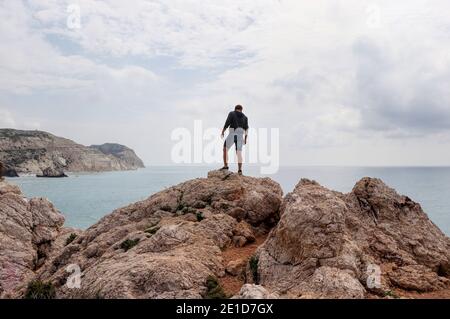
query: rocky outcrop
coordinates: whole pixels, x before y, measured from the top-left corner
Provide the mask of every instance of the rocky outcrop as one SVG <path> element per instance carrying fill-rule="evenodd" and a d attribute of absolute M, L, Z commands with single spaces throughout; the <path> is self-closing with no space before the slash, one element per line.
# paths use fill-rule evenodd
<path fill-rule="evenodd" d="M 412 290 L 422 292 L 449 288 L 450 276 L 450 240 L 428 218 L 419 205 L 407 197 L 398 194 L 378 179 L 364 178 L 356 184 L 352 192 L 348 194 L 343 194 L 326 189 L 313 181 L 303 180 L 297 185 L 294 191 L 286 196 L 282 205 L 280 222 L 272 231 L 267 240 L 258 251 L 258 272 L 259 284 L 286 297 L 303 298 L 364 298 L 370 294 L 383 295 L 392 290 Z"/>
<path fill-rule="evenodd" d="M 25 199 L 18 188 L 0 180 L 0 298 L 12 298 L 20 296 L 24 291 L 28 282 L 35 276 L 35 270 L 41 266 L 47 259 L 52 249 L 52 245 L 60 233 L 65 218 L 57 211 L 51 203 L 44 199 L 37 198 L 29 200 Z"/>
<path fill-rule="evenodd" d="M 19 177 L 19 176 L 16 170 L 11 168 L 10 167 L 5 165 L 1 162 L 0 163 L 0 179 L 2 179 L 4 177 Z"/>
<path fill-rule="evenodd" d="M 35 176 L 39 177 L 44 178 L 42 177 L 51 178 L 59 178 L 68 177 L 62 170 L 50 167 L 48 167 L 42 171 L 42 174 L 38 174 Z"/>
<path fill-rule="evenodd" d="M 25 200 L 19 189 L 4 182 L 0 184 L 0 297 L 20 297 L 31 280 L 51 284 L 58 298 L 210 298 L 225 295 L 221 282 L 237 288 L 232 291 L 237 299 L 279 298 L 362 298 L 394 295 L 400 291 L 411 293 L 435 291 L 450 288 L 450 240 L 428 218 L 419 205 L 407 197 L 398 194 L 378 179 L 365 178 L 357 183 L 351 193 L 343 194 L 326 189 L 313 181 L 303 180 L 283 200 L 280 185 L 267 178 L 254 178 L 213 170 L 207 177 L 188 181 L 159 192 L 145 200 L 117 210 L 84 231 L 62 228 L 63 218 L 48 201 L 41 199 Z M 67 285 L 74 277 L 80 279 L 80 286 Z"/>
<path fill-rule="evenodd" d="M 6 167 L 3 172 L 3 176 L 8 177 L 19 177 L 19 175 L 16 170 L 12 168 Z"/>
<path fill-rule="evenodd" d="M 232 297 L 234 298 L 231 299 L 278 299 L 279 295 L 275 293 L 272 293 L 268 291 L 263 286 L 252 284 L 246 284 L 244 285 L 243 285 L 238 295 Z"/>
<path fill-rule="evenodd" d="M 90 147 L 99 151 L 106 155 L 110 155 L 121 160 L 122 161 L 135 168 L 143 168 L 144 164 L 141 159 L 137 157 L 137 156 L 133 150 L 123 145 L 111 143 L 107 143 L 100 145 L 94 145 L 90 146 Z"/>
<path fill-rule="evenodd" d="M 60 250 L 36 274 L 40 280 L 53 282 L 57 289 L 57 297 L 63 298 L 202 298 L 208 294 L 206 283 L 209 276 L 217 278 L 225 275 L 225 266 L 222 257 L 222 250 L 233 244 L 237 237 L 246 242 L 251 242 L 256 234 L 266 233 L 278 220 L 278 214 L 283 192 L 278 184 L 266 178 L 241 177 L 235 174 L 220 172 L 211 172 L 207 178 L 191 180 L 158 193 L 145 200 L 115 211 L 101 220 L 81 234 L 71 243 Z M 83 273 L 81 289 L 70 289 L 64 284 L 70 274 L 66 270 L 67 266 L 73 264 L 79 266 Z"/>
<path fill-rule="evenodd" d="M 8 129 L 0 129 L 0 159 L 10 170 L 14 170 L 18 173 L 35 174 L 43 175 L 43 170 L 49 168 L 68 172 L 129 170 L 136 169 L 143 167 L 143 163 L 132 150 L 124 146 L 113 144 L 107 144 L 101 147 L 87 147 L 76 143 L 67 139 L 55 136 L 49 133 L 40 131 L 27 131 Z"/>

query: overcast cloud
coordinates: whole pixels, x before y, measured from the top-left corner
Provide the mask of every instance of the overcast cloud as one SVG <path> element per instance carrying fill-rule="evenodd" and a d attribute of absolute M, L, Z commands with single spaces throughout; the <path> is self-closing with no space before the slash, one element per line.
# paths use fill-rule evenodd
<path fill-rule="evenodd" d="M 243 104 L 252 127 L 280 128 L 280 160 L 283 165 L 450 165 L 450 7 L 449 0 L 408 0 L 386 1 L 338 0 L 299 1 L 295 0 L 221 1 L 175 0 L 162 1 L 127 0 L 90 1 L 30 0 L 2 0 L 0 6 L 0 126 L 44 130 L 90 145 L 108 141 L 122 143 L 134 148 L 147 164 L 171 164 L 171 131 L 179 126 L 193 129 L 194 120 L 203 120 L 205 128 L 222 126 L 227 113 L 235 104 Z M 80 28 L 68 28 L 75 9 L 80 8 Z"/>

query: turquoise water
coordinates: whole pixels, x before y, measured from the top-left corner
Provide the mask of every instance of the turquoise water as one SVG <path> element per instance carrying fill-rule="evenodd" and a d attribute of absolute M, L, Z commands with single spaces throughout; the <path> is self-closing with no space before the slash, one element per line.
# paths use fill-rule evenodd
<path fill-rule="evenodd" d="M 27 197 L 45 197 L 52 201 L 56 206 L 66 217 L 66 225 L 85 229 L 115 209 L 146 198 L 154 193 L 183 181 L 199 177 L 205 177 L 207 173 L 213 167 L 187 166 L 181 167 L 167 166 L 165 167 L 151 167 L 135 171 L 112 172 L 92 174 L 76 174 L 64 179 L 44 179 L 32 177 L 24 177 L 8 180 L 20 187 Z M 450 235 L 450 167 L 409 167 L 405 168 L 395 167 L 371 168 L 357 167 L 282 167 L 277 174 L 268 176 L 280 183 L 285 193 L 291 191 L 296 184 L 302 177 L 314 179 L 325 186 L 343 192 L 348 192 L 360 178 L 367 176 L 380 178 L 400 193 L 408 196 L 421 204 L 434 223 L 438 225 L 446 234 Z M 260 176 L 258 167 L 248 167 L 244 173 L 253 176 Z"/>

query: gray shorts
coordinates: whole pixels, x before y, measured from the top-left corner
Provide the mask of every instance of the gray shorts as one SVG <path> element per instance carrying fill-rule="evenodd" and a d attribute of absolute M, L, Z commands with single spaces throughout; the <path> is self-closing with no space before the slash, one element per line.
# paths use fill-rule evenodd
<path fill-rule="evenodd" d="M 228 149 L 229 150 L 235 143 L 236 151 L 242 151 L 244 143 L 244 131 L 242 128 L 234 129 L 230 128 L 230 131 L 224 143 L 224 148 Z"/>

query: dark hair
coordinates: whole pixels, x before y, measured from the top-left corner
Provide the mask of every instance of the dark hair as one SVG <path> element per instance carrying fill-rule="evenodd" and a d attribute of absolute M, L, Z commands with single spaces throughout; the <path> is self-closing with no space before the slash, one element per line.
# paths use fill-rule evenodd
<path fill-rule="evenodd" d="M 235 111 L 242 111 L 243 109 L 244 108 L 240 105 L 236 105 L 235 107 Z"/>

